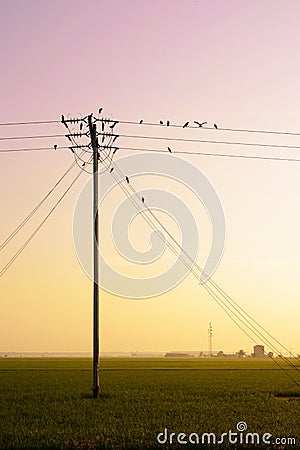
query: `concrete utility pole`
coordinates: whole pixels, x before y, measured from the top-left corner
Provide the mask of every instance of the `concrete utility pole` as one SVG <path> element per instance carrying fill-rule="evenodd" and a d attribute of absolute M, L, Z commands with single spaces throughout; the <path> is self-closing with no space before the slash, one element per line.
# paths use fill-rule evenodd
<path fill-rule="evenodd" d="M 88 116 L 88 122 L 93 153 L 93 229 L 93 246 L 94 250 L 93 255 L 93 327 L 93 398 L 99 399 L 100 390 L 99 375 L 99 247 L 98 249 L 99 241 L 98 202 L 98 159 L 99 157 L 97 133 L 96 126 L 92 119 L 92 114 Z"/>
<path fill-rule="evenodd" d="M 99 224 L 98 203 L 99 199 L 98 166 L 100 160 L 100 149 L 108 149 L 110 152 L 114 148 L 114 153 L 117 148 L 105 143 L 105 139 L 113 139 L 112 144 L 119 136 L 112 133 L 114 126 L 119 122 L 108 119 L 101 119 L 93 117 L 93 113 L 83 118 L 71 118 L 65 119 L 64 115 L 61 116 L 61 121 L 68 130 L 67 138 L 73 144 L 69 148 L 75 156 L 75 160 L 78 166 L 76 150 L 83 149 L 92 148 L 93 158 L 93 168 L 92 172 L 93 178 L 93 389 L 93 398 L 99 399 L 100 393 L 99 373 L 100 345 L 99 318 L 100 314 L 99 301 L 100 264 L 99 263 Z M 102 123 L 102 139 L 101 148 L 99 145 L 97 128 L 96 124 L 100 119 Z M 90 144 L 78 145 L 75 139 L 86 137 L 90 138 Z M 79 124 L 80 132 L 71 132 L 68 124 Z M 79 160 L 83 162 L 82 167 L 91 164 L 91 159 L 88 161 L 83 161 L 79 156 Z M 109 133 L 104 133 L 105 124 L 109 125 L 110 130 Z M 87 124 L 89 132 L 82 131 Z M 103 108 L 99 108 L 98 114 L 101 114 Z"/>

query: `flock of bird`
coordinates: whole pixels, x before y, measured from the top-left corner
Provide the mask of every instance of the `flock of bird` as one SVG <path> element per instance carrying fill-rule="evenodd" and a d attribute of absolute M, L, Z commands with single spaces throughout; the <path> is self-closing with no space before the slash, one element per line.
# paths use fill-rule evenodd
<path fill-rule="evenodd" d="M 204 127 L 202 126 L 205 125 L 209 122 L 201 122 L 196 121 L 192 122 L 194 123 L 200 127 Z M 188 126 L 190 122 L 188 121 L 184 123 L 182 127 L 184 128 L 188 127 Z M 170 121 L 168 120 L 167 119 L 166 124 L 167 127 L 170 126 Z M 217 124 L 214 123 L 213 125 L 215 129 L 219 129 L 218 128 Z M 142 118 L 139 122 L 139 124 L 143 124 L 144 120 Z M 159 122 L 160 125 L 164 125 L 164 123 L 161 119 Z"/>
<path fill-rule="evenodd" d="M 202 127 L 208 123 L 205 120 L 204 122 L 194 121 L 193 123 L 199 126 L 200 127 Z M 182 128 L 187 128 L 190 123 L 189 121 L 188 121 L 183 124 Z M 113 130 L 114 127 L 118 122 L 119 121 L 114 121 L 113 125 L 109 127 Z M 130 183 L 129 177 L 125 175 L 125 179 L 128 184 Z M 170 122 L 168 119 L 165 124 L 168 128 L 170 126 Z M 172 151 L 170 147 L 168 145 L 167 150 L 171 153 L 173 152 Z M 99 108 L 98 113 L 100 115 L 103 109 L 103 108 Z M 215 129 L 219 129 L 218 128 L 217 124 L 214 123 L 213 125 Z M 142 203 L 145 203 L 145 198 L 141 196 Z M 160 125 L 164 125 L 164 123 L 161 119 L 159 122 Z M 139 120 L 139 124 L 143 124 L 143 119 Z M 112 173 L 114 169 L 112 166 L 110 169 L 110 173 Z M 56 150 L 58 146 L 55 143 L 54 148 Z M 62 121 L 64 124 L 64 118 L 62 115 Z M 104 123 L 102 123 L 102 128 L 104 127 Z M 116 148 L 113 152 L 113 155 L 116 151 Z M 74 153 L 73 149 L 71 149 L 73 152 Z M 85 164 L 86 163 L 82 164 L 85 165 Z"/>

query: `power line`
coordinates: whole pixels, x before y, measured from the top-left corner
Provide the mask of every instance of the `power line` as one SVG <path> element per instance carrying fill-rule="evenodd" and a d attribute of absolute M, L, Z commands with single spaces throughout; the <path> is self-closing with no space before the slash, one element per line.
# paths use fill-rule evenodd
<path fill-rule="evenodd" d="M 244 317 L 237 308 L 235 308 L 238 314 L 233 311 L 229 306 L 225 304 L 225 310 L 224 307 L 224 301 L 220 299 L 219 295 L 214 293 L 211 289 L 204 285 L 205 288 L 210 294 L 217 303 L 224 309 L 226 313 L 241 330 L 255 343 L 257 343 L 255 339 L 251 336 L 234 320 L 227 310 L 229 309 L 231 313 L 237 317 L 239 321 L 251 331 L 255 335 L 264 341 L 268 343 L 269 347 L 273 350 L 275 349 L 278 353 L 278 350 L 254 325 L 250 323 L 246 317 L 246 322 Z M 162 227 L 172 239 L 181 250 L 188 256 L 191 261 L 192 259 L 176 240 L 163 225 L 161 222 L 150 209 L 146 206 L 147 210 Z M 166 243 L 169 247 L 182 262 L 193 274 L 199 280 L 199 274 L 197 274 L 192 266 L 187 265 L 186 261 L 182 259 L 174 247 L 168 242 Z M 295 384 L 300 387 L 299 383 L 273 358 L 272 358 L 279 367 L 286 372 L 286 373 Z M 299 370 L 297 366 L 296 366 L 290 361 L 284 357 L 285 361 L 290 367 L 294 369 Z M 129 197 L 130 200 L 134 202 L 135 205 L 145 218 L 144 212 L 136 202 L 136 201 Z M 200 272 L 204 273 L 201 267 L 196 263 L 192 260 L 192 264 L 196 266 Z M 122 189 L 128 197 L 127 191 L 119 181 L 118 184 Z M 114 166 L 119 173 L 124 179 L 124 175 L 114 163 Z M 274 340 L 280 344 L 271 334 L 267 332 L 268 335 Z M 130 184 L 129 186 L 134 193 L 138 194 Z M 150 225 L 154 230 L 153 223 L 150 219 Z M 149 225 L 149 219 L 146 215 L 146 220 Z M 250 318 L 256 323 L 251 317 L 250 315 L 246 313 L 249 318 Z M 219 303 L 216 297 L 220 300 L 222 304 Z M 113 173 L 112 176 L 118 181 Z M 245 323 L 247 322 L 251 325 L 250 326 Z M 226 300 L 225 295 L 222 297 Z M 262 327 L 258 324 L 260 328 L 265 329 Z M 207 282 L 211 282 L 210 278 Z M 219 289 L 224 292 L 221 288 Z"/>
<path fill-rule="evenodd" d="M 273 130 L 267 130 L 232 128 L 218 127 L 217 131 L 214 127 L 204 126 L 200 127 L 197 125 L 189 125 L 188 128 L 206 130 L 212 130 L 217 132 L 221 131 L 236 132 L 249 133 L 266 134 L 281 135 L 300 136 L 300 133 L 296 132 L 289 132 Z M 43 120 L 39 121 L 35 121 L 13 122 L 4 122 L 0 123 L 0 126 L 10 126 L 27 125 L 44 124 L 48 124 L 61 123 L 61 120 Z M 161 124 L 154 122 L 142 122 L 142 124 L 138 121 L 132 121 L 109 119 L 103 119 L 107 122 L 116 122 L 122 124 L 145 126 L 166 127 L 166 124 Z M 182 124 L 173 124 L 171 123 L 167 126 L 171 128 L 182 128 Z M 101 121 L 102 119 L 97 119 Z"/>
<path fill-rule="evenodd" d="M 267 130 L 244 129 L 236 128 L 228 128 L 218 127 L 217 131 L 214 127 L 204 126 L 200 127 L 197 125 L 189 125 L 188 128 L 204 130 L 212 130 L 216 132 L 223 131 L 236 132 L 249 133 L 266 134 L 283 135 L 300 136 L 300 133 L 296 132 L 290 132 Z M 117 122 L 121 124 L 136 125 L 142 126 L 144 125 L 149 126 L 164 127 L 183 128 L 183 124 L 168 124 L 170 125 L 156 123 L 152 122 L 143 122 L 141 123 L 137 121 L 124 121 L 120 120 L 108 119 L 107 122 Z"/>
<path fill-rule="evenodd" d="M 230 154 L 216 153 L 192 151 L 178 151 L 172 149 L 172 153 L 177 154 L 195 155 L 204 156 L 226 157 L 231 158 L 255 159 L 266 160 L 286 161 L 295 162 L 300 162 L 300 159 L 294 158 L 267 157 L 236 154 Z M 143 148 L 125 147 L 121 146 L 123 147 L 118 147 L 118 149 L 133 151 L 149 152 L 166 153 L 168 150 L 151 149 Z"/>
<path fill-rule="evenodd" d="M 299 150 L 300 146 L 291 145 L 287 145 L 256 143 L 251 143 L 231 141 L 204 140 L 200 139 L 195 139 L 177 138 L 156 136 L 134 135 L 118 134 L 120 135 L 114 135 L 114 137 L 140 139 L 157 140 L 172 141 L 183 142 L 204 143 L 211 144 L 234 145 L 270 148 L 278 148 L 295 149 Z M 27 136 L 5 137 L 0 137 L 0 141 L 9 140 L 35 139 L 62 137 L 67 136 L 63 134 L 54 134 L 52 135 L 39 135 Z M 107 136 L 106 134 L 102 133 L 98 133 L 98 135 Z M 82 133 L 81 136 L 86 136 L 86 133 Z"/>
<path fill-rule="evenodd" d="M 174 141 L 185 142 L 204 143 L 213 144 L 236 145 L 251 146 L 258 147 L 277 148 L 300 149 L 300 146 L 288 145 L 269 144 L 257 143 L 251 143 L 231 141 L 204 140 L 200 139 L 173 138 L 171 137 L 152 136 L 138 135 L 133 135 L 119 134 L 114 136 L 116 136 L 119 138 L 125 137 L 126 138 L 131 138 L 142 139 L 155 140 Z M 102 133 L 97 133 L 100 135 L 105 135 Z"/>
<path fill-rule="evenodd" d="M 7 271 L 27 246 L 42 227 L 54 211 L 56 208 L 61 202 L 80 176 L 81 176 L 83 172 L 79 172 L 75 178 L 66 190 L 58 200 L 55 204 L 50 211 L 35 230 L 25 242 L 14 255 L 10 260 L 0 271 L 0 277 L 2 277 Z"/>
<path fill-rule="evenodd" d="M 61 137 L 65 137 L 65 135 L 63 134 L 55 134 L 51 135 L 42 135 L 24 136 L 6 137 L 0 137 L 1 142 L 2 141 L 7 140 L 14 140 L 31 139 L 37 139 L 48 138 Z"/>
<path fill-rule="evenodd" d="M 45 147 L 31 148 L 27 148 L 9 149 L 2 149 L 1 148 L 0 153 L 21 152 L 37 151 L 50 150 L 54 151 L 54 149 L 53 145 L 52 147 Z M 57 146 L 57 150 L 62 149 L 69 149 L 69 147 L 67 146 Z"/>
<path fill-rule="evenodd" d="M 43 121 L 34 121 L 16 122 L 6 122 L 0 123 L 0 126 L 8 126 L 23 125 L 27 125 L 44 124 L 48 124 L 59 123 L 62 121 L 58 120 L 47 120 Z"/>
<path fill-rule="evenodd" d="M 39 209 L 47 199 L 63 180 L 68 174 L 75 166 L 75 160 L 68 168 L 55 184 L 49 191 L 35 207 L 25 218 L 13 231 L 0 246 L 0 251 L 12 240 L 25 225 L 30 219 Z"/>
<path fill-rule="evenodd" d="M 244 334 L 246 334 L 256 345 L 257 343 L 249 333 L 242 328 L 239 324 L 230 314 L 224 305 L 224 302 L 221 301 L 221 304 L 218 300 L 218 296 L 211 290 L 209 286 L 203 285 L 203 286 L 210 295 L 223 310 L 226 314 Z M 274 357 L 270 357 L 280 369 L 284 371 L 286 375 L 290 378 L 293 383 L 300 389 L 300 385 L 280 363 Z M 287 363 L 289 364 L 291 368 L 298 370 L 299 370 L 296 365 L 295 367 L 287 358 L 285 358 Z"/>
<path fill-rule="evenodd" d="M 213 286 L 233 308 L 241 314 L 240 311 L 242 311 L 242 317 L 262 336 L 261 332 L 248 320 L 248 318 L 253 321 L 255 325 L 259 326 L 268 336 L 276 342 L 288 352 L 288 349 L 285 347 L 273 336 L 262 326 L 254 319 L 242 308 L 234 301 L 232 297 L 228 294 L 215 282 L 211 278 L 207 281 L 210 282 Z M 168 235 L 186 256 L 188 257 L 192 264 L 196 266 L 200 273 L 204 273 L 207 277 L 207 275 L 199 265 L 193 261 L 191 257 L 183 248 L 162 223 L 156 216 L 151 209 L 146 206 L 148 211 L 154 218 Z M 114 166 L 121 176 L 124 178 L 125 176 L 115 163 Z M 137 191 L 132 187 L 134 186 L 128 185 L 134 194 L 138 195 Z M 263 338 L 269 345 L 273 345 L 267 338 L 263 337 Z M 279 352 L 279 350 L 275 348 L 276 351 Z"/>
<path fill-rule="evenodd" d="M 180 154 L 205 156 L 222 157 L 234 158 L 249 159 L 268 160 L 283 161 L 296 162 L 300 162 L 300 159 L 294 158 L 268 157 L 260 156 L 256 156 L 237 154 L 231 154 L 215 153 L 207 152 L 189 151 L 173 150 L 172 148 L 172 153 L 176 154 Z M 54 151 L 53 147 L 41 147 L 37 148 L 28 148 L 8 149 L 0 150 L 0 153 L 20 152 L 24 152 L 49 150 Z M 153 149 L 149 148 L 123 147 L 111 147 L 112 149 L 145 152 L 149 152 L 166 153 L 166 150 Z M 69 149 L 69 146 L 58 146 L 56 150 L 63 149 Z M 84 148 L 81 146 L 76 146 L 79 148 Z"/>

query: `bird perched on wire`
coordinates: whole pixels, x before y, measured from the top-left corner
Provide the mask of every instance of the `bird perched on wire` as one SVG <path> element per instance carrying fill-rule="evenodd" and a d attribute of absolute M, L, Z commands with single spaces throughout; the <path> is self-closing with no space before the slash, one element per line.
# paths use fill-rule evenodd
<path fill-rule="evenodd" d="M 115 169 L 112 167 L 111 166 L 110 173 L 113 173 L 111 172 Z"/>
<path fill-rule="evenodd" d="M 142 118 L 139 122 L 139 124 L 142 124 L 143 123 L 143 119 Z"/>
<path fill-rule="evenodd" d="M 110 128 L 113 129 L 118 122 L 119 121 L 115 121 L 111 126 L 110 124 Z"/>
<path fill-rule="evenodd" d="M 160 120 L 159 124 L 160 123 L 162 125 L 163 125 L 163 121 Z"/>
<path fill-rule="evenodd" d="M 142 203 L 145 203 L 145 200 L 143 196 L 142 199 Z"/>
<path fill-rule="evenodd" d="M 83 163 L 82 166 L 83 168 L 85 165 L 85 163 Z"/>
<path fill-rule="evenodd" d="M 170 126 L 170 122 L 171 121 L 167 120 L 166 125 L 169 126 Z"/>
<path fill-rule="evenodd" d="M 68 130 L 68 126 L 65 121 L 64 115 L 61 115 L 61 121 Z"/>
<path fill-rule="evenodd" d="M 168 150 L 171 154 L 172 152 L 172 151 L 170 147 L 167 147 Z"/>
<path fill-rule="evenodd" d="M 100 109 L 99 107 L 98 114 L 102 114 L 101 113 L 103 109 L 102 106 Z"/>
<path fill-rule="evenodd" d="M 81 121 L 80 126 L 80 132 L 83 128 L 83 123 Z"/>
<path fill-rule="evenodd" d="M 189 122 L 186 122 L 183 126 L 183 128 L 186 128 L 188 126 Z"/>
<path fill-rule="evenodd" d="M 203 125 L 207 124 L 207 122 L 200 122 L 202 123 L 195 121 L 193 122 L 198 125 L 200 127 L 204 126 Z"/>
<path fill-rule="evenodd" d="M 57 150 L 57 144 L 54 144 L 54 150 Z"/>
<path fill-rule="evenodd" d="M 214 124 L 214 128 L 217 129 L 218 129 L 218 128 L 217 124 Z"/>
<path fill-rule="evenodd" d="M 127 175 L 125 178 L 127 183 L 129 184 L 129 177 Z"/>

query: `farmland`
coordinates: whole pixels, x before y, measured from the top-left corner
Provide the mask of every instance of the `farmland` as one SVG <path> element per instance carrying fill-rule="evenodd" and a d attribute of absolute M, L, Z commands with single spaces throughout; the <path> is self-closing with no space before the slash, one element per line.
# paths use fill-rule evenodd
<path fill-rule="evenodd" d="M 276 448 L 300 448 L 300 401 L 299 392 L 285 373 L 272 360 L 239 359 L 231 360 L 214 358 L 170 359 L 102 359 L 100 373 L 101 397 L 99 401 L 91 399 L 92 363 L 90 359 L 2 359 L 0 362 L 0 449 L 45 448 L 123 448 L 183 448 L 177 441 L 164 445 L 158 444 L 156 436 L 167 428 L 169 433 L 213 433 L 219 436 L 230 430 L 237 432 L 236 424 L 241 421 L 247 424 L 247 431 L 260 434 L 271 433 L 273 439 L 295 437 L 298 443 L 292 446 L 282 445 Z M 225 440 L 219 448 L 238 448 Z M 206 445 L 190 445 L 194 448 L 214 448 L 214 444 Z M 274 448 L 274 445 L 261 444 L 258 448 Z M 295 377 L 300 375 L 288 372 Z M 250 444 L 244 448 L 252 448 Z"/>

